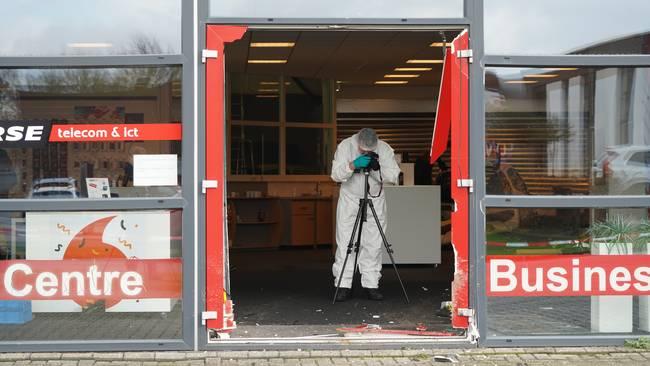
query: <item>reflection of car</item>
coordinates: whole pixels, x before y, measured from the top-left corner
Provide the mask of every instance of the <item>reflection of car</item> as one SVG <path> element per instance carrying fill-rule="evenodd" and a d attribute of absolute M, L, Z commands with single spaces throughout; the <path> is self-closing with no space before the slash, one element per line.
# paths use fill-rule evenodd
<path fill-rule="evenodd" d="M 626 145 L 624 146 L 616 146 L 608 148 L 594 163 L 593 170 L 593 177 L 595 185 L 607 185 L 609 188 L 609 194 L 637 194 L 639 195 L 648 194 L 647 190 L 650 183 L 650 146 L 644 145 Z"/>
<path fill-rule="evenodd" d="M 80 198 L 76 186 L 76 180 L 73 178 L 45 178 L 43 179 L 39 179 L 34 181 L 32 189 L 29 196 L 31 198 Z"/>

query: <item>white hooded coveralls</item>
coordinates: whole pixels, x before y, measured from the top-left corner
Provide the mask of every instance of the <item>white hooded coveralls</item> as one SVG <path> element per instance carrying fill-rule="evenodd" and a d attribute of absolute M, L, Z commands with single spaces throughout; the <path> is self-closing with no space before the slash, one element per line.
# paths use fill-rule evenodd
<path fill-rule="evenodd" d="M 359 200 L 363 198 L 365 177 L 363 173 L 354 173 L 349 164 L 361 155 L 356 134 L 340 142 L 338 146 L 333 160 L 331 177 L 334 181 L 342 183 L 338 200 L 336 222 L 336 236 L 337 248 L 334 263 L 332 269 L 335 280 L 334 285 L 338 285 L 338 279 L 346 254 L 348 246 L 359 208 Z M 369 206 L 366 220 L 363 224 L 358 262 L 358 267 L 361 274 L 362 287 L 367 288 L 378 288 L 382 265 L 382 252 L 383 242 Z M 400 168 L 395 160 L 393 150 L 386 142 L 379 140 L 375 152 L 379 155 L 380 171 L 371 171 L 369 179 L 369 195 L 376 196 L 380 191 L 380 173 L 384 183 L 397 184 L 400 172 Z M 383 189 L 377 198 L 371 198 L 383 229 L 386 231 L 386 204 Z M 351 288 L 352 282 L 355 253 L 353 250 L 348 259 L 341 284 L 341 288 Z M 355 244 L 357 239 L 358 232 L 353 240 Z"/>

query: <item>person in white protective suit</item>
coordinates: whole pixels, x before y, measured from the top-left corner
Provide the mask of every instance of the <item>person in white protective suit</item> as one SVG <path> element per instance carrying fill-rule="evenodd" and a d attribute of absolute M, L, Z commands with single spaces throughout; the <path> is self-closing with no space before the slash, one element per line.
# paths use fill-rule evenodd
<path fill-rule="evenodd" d="M 342 141 L 338 146 L 333 160 L 331 178 L 335 181 L 341 183 L 336 219 L 336 236 L 337 248 L 334 263 L 332 269 L 335 280 L 334 285 L 337 285 L 358 211 L 360 200 L 364 195 L 364 187 L 365 177 L 363 172 L 357 172 L 367 167 L 371 159 L 363 153 L 373 151 L 379 155 L 380 170 L 370 172 L 369 181 L 369 198 L 371 198 L 383 230 L 386 231 L 386 205 L 382 183 L 396 184 L 400 173 L 400 169 L 394 157 L 393 149 L 385 142 L 378 139 L 375 130 L 368 128 L 364 128 L 354 135 Z M 362 285 L 369 299 L 379 301 L 384 297 L 379 290 L 379 280 L 381 276 L 383 242 L 369 206 L 363 227 L 359 251 L 358 264 Z M 345 301 L 350 297 L 354 270 L 354 250 L 350 255 L 343 274 L 339 292 L 336 297 L 336 301 Z M 355 244 L 357 239 L 357 234 L 354 239 Z"/>

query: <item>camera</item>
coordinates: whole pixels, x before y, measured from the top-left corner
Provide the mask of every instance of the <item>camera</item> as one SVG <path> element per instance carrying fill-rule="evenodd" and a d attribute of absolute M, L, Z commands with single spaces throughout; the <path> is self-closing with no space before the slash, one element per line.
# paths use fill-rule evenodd
<path fill-rule="evenodd" d="M 370 161 L 366 169 L 367 170 L 372 170 L 376 171 L 380 169 L 379 159 L 379 155 L 376 152 L 370 151 L 363 153 L 363 155 L 370 157 Z"/>

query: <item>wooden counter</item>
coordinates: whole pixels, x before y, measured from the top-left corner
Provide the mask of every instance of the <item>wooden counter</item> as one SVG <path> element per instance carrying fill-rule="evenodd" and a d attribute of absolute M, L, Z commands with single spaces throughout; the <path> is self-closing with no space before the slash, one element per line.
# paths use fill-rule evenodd
<path fill-rule="evenodd" d="M 332 197 L 308 196 L 286 198 L 274 197 L 248 198 L 240 197 L 228 198 L 228 229 L 233 248 L 270 248 L 282 245 L 293 246 L 312 246 L 328 244 L 332 244 L 334 228 L 333 224 Z"/>

